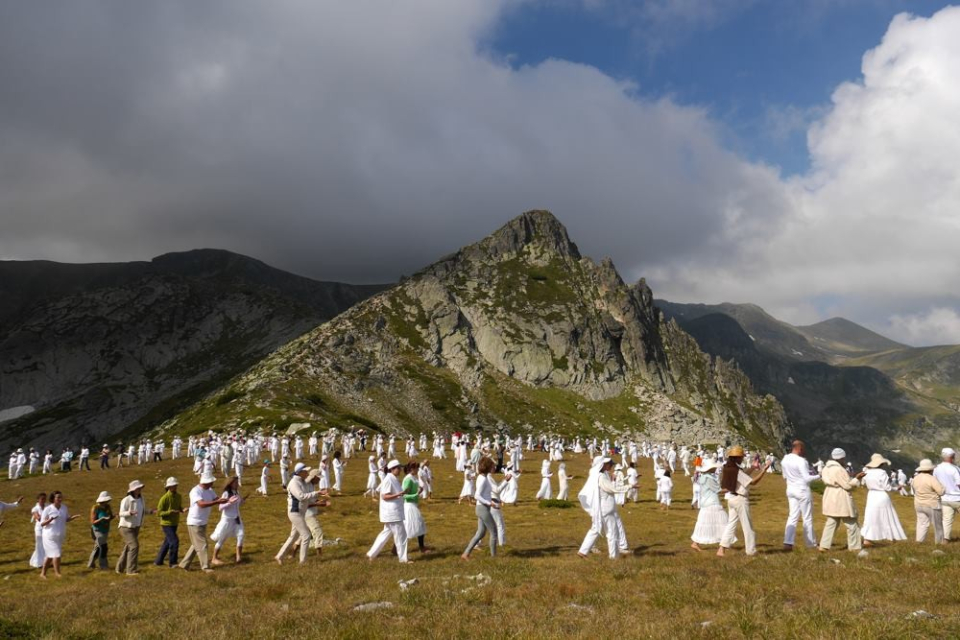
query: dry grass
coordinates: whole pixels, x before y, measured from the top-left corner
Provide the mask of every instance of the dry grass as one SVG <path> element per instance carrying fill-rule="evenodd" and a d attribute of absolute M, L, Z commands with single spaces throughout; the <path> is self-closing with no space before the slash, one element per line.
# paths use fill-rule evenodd
<path fill-rule="evenodd" d="M 694 553 L 688 545 L 696 514 L 689 509 L 690 483 L 678 477 L 673 511 L 656 510 L 649 473 L 642 478 L 643 502 L 622 509 L 633 556 L 611 563 L 603 553 L 582 561 L 575 554 L 589 523 L 581 509 L 539 509 L 533 501 L 539 478 L 530 473 L 521 480 L 521 505 L 507 509 L 508 548 L 494 561 L 481 549 L 468 564 L 457 558 L 476 527 L 472 507 L 455 503 L 462 482 L 450 459 L 435 466 L 439 496 L 422 508 L 429 528 L 427 540 L 437 551 L 404 567 L 387 554 L 370 565 L 362 556 L 380 528 L 375 503 L 360 496 L 366 476 L 364 461 L 354 460 L 347 470 L 346 490 L 322 518 L 326 536 L 345 540 L 305 566 L 277 566 L 271 559 L 288 532 L 282 493 L 251 498 L 245 507 L 248 564 L 218 568 L 212 575 L 150 565 L 162 536 L 155 519 L 149 517 L 141 535 L 142 575 L 130 578 L 83 568 L 91 543 L 87 526 L 79 520 L 69 525 L 63 580 L 41 581 L 26 563 L 32 549 L 32 530 L 27 518 L 31 497 L 40 490 L 62 489 L 74 513 L 85 513 L 100 489 L 121 496 L 130 479 L 139 478 L 148 485 L 148 502 L 158 499 L 163 477 L 173 474 L 186 483 L 193 478 L 187 461 L 167 462 L 120 470 L 81 472 L 0 483 L 0 498 L 27 495 L 22 509 L 8 513 L 0 535 L 0 637 L 92 638 L 229 637 L 279 637 L 307 633 L 343 637 L 382 637 L 391 632 L 408 637 L 630 637 L 919 638 L 960 636 L 960 590 L 957 585 L 960 546 L 948 546 L 945 555 L 932 555 L 933 546 L 909 542 L 877 548 L 863 561 L 842 550 L 823 555 L 801 549 L 790 554 L 779 551 L 787 506 L 780 477 L 770 477 L 755 490 L 753 510 L 760 554 L 750 559 L 738 551 L 721 560 L 710 552 Z M 908 534 L 914 533 L 913 499 L 893 497 Z M 586 471 L 586 456 L 578 456 L 567 464 L 575 494 Z M 493 583 L 464 593 L 473 583 L 453 576 L 480 573 L 491 575 Z M 390 601 L 394 608 L 365 614 L 351 610 L 360 603 Z M 115 563 L 120 536 L 112 533 L 110 558 Z M 398 581 L 418 577 L 419 584 L 401 592 Z M 938 617 L 918 620 L 910 613 L 922 609 Z M 539 469 L 539 455 L 526 460 L 527 470 Z M 250 470 L 246 488 L 253 492 L 257 470 Z"/>

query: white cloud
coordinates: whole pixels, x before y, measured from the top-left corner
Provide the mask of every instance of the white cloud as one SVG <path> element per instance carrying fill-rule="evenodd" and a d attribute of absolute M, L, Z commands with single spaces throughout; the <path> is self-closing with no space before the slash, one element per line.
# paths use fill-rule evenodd
<path fill-rule="evenodd" d="M 923 344 L 927 345 L 944 344 L 960 344 L 960 315 L 955 309 L 939 307 L 930 309 L 925 313 L 910 315 L 895 315 L 890 318 L 888 332 L 894 339 L 909 344 Z"/>
<path fill-rule="evenodd" d="M 959 305 L 960 260 L 955 259 L 960 237 L 960 130 L 954 124 L 960 109 L 960 8 L 947 8 L 927 19 L 902 14 L 893 19 L 880 45 L 864 55 L 860 81 L 844 83 L 835 90 L 829 111 L 809 129 L 808 137 L 812 168 L 809 174 L 782 182 L 788 206 L 773 215 L 780 220 L 775 232 L 765 237 L 747 238 L 721 266 L 696 260 L 660 272 L 669 289 L 689 298 L 751 300 L 775 309 L 796 307 L 817 297 L 845 298 L 852 309 L 859 298 L 865 307 L 884 299 L 889 311 L 928 306 L 924 301 L 953 295 L 952 304 Z M 928 344 L 931 339 L 917 335 L 915 341 Z"/>

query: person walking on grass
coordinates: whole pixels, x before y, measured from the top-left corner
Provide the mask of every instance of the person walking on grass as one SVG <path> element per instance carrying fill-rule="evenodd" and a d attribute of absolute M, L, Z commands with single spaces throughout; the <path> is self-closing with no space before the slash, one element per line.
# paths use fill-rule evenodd
<path fill-rule="evenodd" d="M 329 506 L 330 502 L 327 498 L 328 492 L 319 491 L 320 477 L 319 469 L 312 469 L 308 474 L 306 478 L 307 488 L 312 491 L 318 493 L 318 498 L 309 504 L 304 511 L 304 519 L 311 534 L 310 548 L 316 550 L 318 556 L 322 555 L 324 535 L 321 523 L 319 519 L 320 508 Z M 293 547 L 294 552 L 298 552 L 299 548 L 299 540 Z"/>
<path fill-rule="evenodd" d="M 945 541 L 949 542 L 952 538 L 952 526 L 956 516 L 960 511 L 960 471 L 955 463 L 955 451 L 951 448 L 943 448 L 941 453 L 942 462 L 936 466 L 933 475 L 944 488 L 944 493 L 941 499 L 943 535 Z"/>
<path fill-rule="evenodd" d="M 581 506 L 591 517 L 591 525 L 578 552 L 578 557 L 587 558 L 597 540 L 602 534 L 607 540 L 609 559 L 617 559 L 622 551 L 627 550 L 625 536 L 617 509 L 617 493 L 624 494 L 629 489 L 617 486 L 610 474 L 615 462 L 610 457 L 598 457 L 592 466 L 586 482 L 578 495 Z"/>
<path fill-rule="evenodd" d="M 888 472 L 884 467 L 890 465 L 890 461 L 879 454 L 873 453 L 869 463 L 865 466 L 867 470 L 861 484 L 868 490 L 862 529 L 861 533 L 864 547 L 869 547 L 876 541 L 895 541 L 907 539 L 889 495 L 893 489 Z"/>
<path fill-rule="evenodd" d="M 212 490 L 212 486 L 216 479 L 212 474 L 203 474 L 200 479 L 199 484 L 190 490 L 189 499 L 190 504 L 186 522 L 191 545 L 178 566 L 185 570 L 189 569 L 195 557 L 199 558 L 201 568 L 206 574 L 212 571 L 207 552 L 207 529 L 211 507 L 225 503 L 225 499 L 216 497 L 216 493 Z"/>
<path fill-rule="evenodd" d="M 771 466 L 769 462 L 762 467 L 756 475 L 752 476 L 741 470 L 741 464 L 745 455 L 742 446 L 733 446 L 727 453 L 721 476 L 721 489 L 726 492 L 725 497 L 728 508 L 728 521 L 716 555 L 722 558 L 733 543 L 738 522 L 743 532 L 746 556 L 756 555 L 755 533 L 752 525 L 749 502 L 749 492 L 752 486 L 757 486 Z"/>
<path fill-rule="evenodd" d="M 139 534 L 145 513 L 155 513 L 155 510 L 145 510 L 142 494 L 143 484 L 138 480 L 134 480 L 129 485 L 127 494 L 121 502 L 119 512 L 119 531 L 123 544 L 116 568 L 117 574 L 137 575 L 139 572 L 138 568 L 139 548 Z"/>
<path fill-rule="evenodd" d="M 693 533 L 691 537 L 692 543 L 690 547 L 697 551 L 703 551 L 700 545 L 709 544 L 720 544 L 728 523 L 727 513 L 720 501 L 719 495 L 721 488 L 716 472 L 721 467 L 717 461 L 710 459 L 695 469 L 696 485 L 699 489 L 699 512 Z M 731 544 L 736 542 L 735 536 L 731 542 Z"/>
<path fill-rule="evenodd" d="M 784 457 L 781 462 L 781 469 L 786 485 L 786 491 L 789 511 L 784 533 L 783 548 L 788 551 L 793 549 L 796 536 L 797 525 L 802 520 L 804 543 L 809 550 L 817 546 L 813 523 L 811 483 L 821 477 L 812 470 L 808 461 L 805 457 L 805 444 L 799 440 L 794 440 L 791 445 L 791 452 Z"/>
<path fill-rule="evenodd" d="M 920 543 L 924 542 L 928 531 L 932 524 L 934 531 L 934 543 L 939 545 L 944 543 L 943 519 L 941 505 L 941 497 L 945 492 L 945 487 L 932 475 L 935 468 L 930 459 L 923 459 L 916 470 L 917 472 L 913 479 L 914 501 L 916 516 L 916 541 Z"/>
<path fill-rule="evenodd" d="M 227 500 L 219 505 L 221 516 L 220 520 L 211 537 L 215 544 L 211 563 L 216 566 L 225 564 L 219 557 L 220 550 L 228 539 L 235 538 L 236 542 L 235 562 L 239 564 L 242 560 L 242 551 L 244 539 L 244 526 L 240 513 L 240 507 L 246 500 L 248 496 L 241 498 L 239 492 L 239 476 L 232 476 L 224 487 L 221 499 Z"/>
<path fill-rule="evenodd" d="M 260 485 L 257 490 L 258 494 L 264 497 L 268 496 L 268 482 L 270 474 L 270 462 L 268 459 L 264 459 L 260 479 Z"/>
<path fill-rule="evenodd" d="M 164 536 L 164 540 L 153 563 L 157 566 L 162 566 L 167 558 L 171 568 L 177 566 L 179 558 L 179 546 L 178 527 L 181 514 L 187 510 L 182 507 L 182 496 L 178 492 L 178 480 L 174 477 L 168 477 L 165 483 L 165 492 L 159 500 L 156 512 Z"/>
<path fill-rule="evenodd" d="M 417 540 L 420 554 L 428 552 L 425 542 L 425 536 L 427 528 L 419 508 L 420 487 L 418 478 L 419 472 L 419 464 L 415 461 L 410 461 L 405 465 L 404 470 L 406 474 L 402 482 L 401 488 L 403 492 L 404 508 L 404 524 L 407 540 Z"/>
<path fill-rule="evenodd" d="M 501 508 L 499 504 L 493 501 L 492 488 L 490 474 L 496 469 L 496 464 L 491 458 L 485 457 L 479 461 L 477 469 L 478 473 L 474 498 L 476 502 L 475 510 L 478 520 L 478 529 L 461 556 L 462 560 L 469 560 L 471 552 L 479 543 L 485 535 L 489 535 L 489 543 L 491 558 L 496 556 L 498 541 L 497 527 L 490 510 Z M 550 462 L 546 461 L 545 469 Z"/>
<path fill-rule="evenodd" d="M 287 515 L 291 525 L 291 530 L 287 539 L 283 544 L 274 559 L 280 564 L 289 550 L 299 541 L 299 561 L 301 565 L 306 563 L 312 537 L 311 531 L 305 520 L 305 513 L 309 506 L 320 498 L 321 494 L 319 491 L 309 491 L 305 479 L 312 469 L 303 463 L 297 463 L 294 467 L 292 476 L 287 483 Z"/>
<path fill-rule="evenodd" d="M 44 562 L 41 568 L 40 577 L 45 580 L 48 569 L 51 565 L 57 578 L 63 577 L 60 570 L 62 549 L 65 540 L 66 524 L 80 517 L 76 515 L 70 515 L 67 507 L 63 502 L 63 494 L 59 491 L 54 491 L 50 495 L 41 517 L 42 535 L 45 557 Z"/>
<path fill-rule="evenodd" d="M 831 458 L 822 469 L 821 476 L 825 486 L 822 503 L 822 511 L 826 519 L 819 547 L 820 552 L 830 551 L 836 529 L 842 523 L 847 529 L 847 548 L 851 551 L 859 551 L 862 547 L 862 538 L 858 520 L 857 508 L 851 492 L 860 485 L 860 480 L 865 476 L 865 472 L 860 472 L 852 479 L 846 469 L 846 452 L 840 448 L 835 448 L 831 454 Z"/>
<path fill-rule="evenodd" d="M 46 506 L 47 499 L 47 495 L 41 492 L 37 496 L 37 502 L 31 510 L 31 520 L 34 526 L 35 548 L 33 553 L 29 561 L 29 566 L 33 568 L 42 568 L 45 557 L 42 539 L 42 535 L 43 527 L 41 526 L 42 514 Z"/>
<path fill-rule="evenodd" d="M 380 484 L 380 493 L 379 512 L 380 522 L 384 524 L 384 528 L 378 535 L 367 554 L 368 560 L 373 561 L 392 536 L 400 564 L 409 562 L 407 554 L 407 537 L 404 520 L 404 495 L 399 476 L 403 469 L 399 461 L 394 459 L 388 462 L 386 468 L 386 474 Z"/>
<path fill-rule="evenodd" d="M 673 482 L 670 469 L 666 469 L 661 477 L 658 481 L 658 490 L 660 497 L 660 508 L 663 510 L 669 510 L 672 500 L 672 496 Z"/>
<path fill-rule="evenodd" d="M 107 556 L 108 552 L 108 543 L 110 523 L 115 518 L 110 503 L 112 499 L 108 492 L 102 490 L 90 511 L 91 534 L 95 543 L 86 567 L 94 570 L 98 565 L 100 570 L 108 570 Z"/>

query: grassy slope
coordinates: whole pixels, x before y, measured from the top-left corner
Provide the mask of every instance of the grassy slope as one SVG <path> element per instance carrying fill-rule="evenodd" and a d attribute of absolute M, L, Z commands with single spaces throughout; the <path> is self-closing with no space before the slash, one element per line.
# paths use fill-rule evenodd
<path fill-rule="evenodd" d="M 126 637 L 287 637 L 305 632 L 343 637 L 489 637 L 493 632 L 502 637 L 699 637 L 706 620 L 710 637 L 843 638 L 894 638 L 951 637 L 960 622 L 956 591 L 960 549 L 950 545 L 945 556 L 932 556 L 933 546 L 907 542 L 881 548 L 862 561 L 841 550 L 825 556 L 803 550 L 786 555 L 779 551 L 786 506 L 780 477 L 768 478 L 755 491 L 753 511 L 760 554 L 751 560 L 738 552 L 721 561 L 710 553 L 696 554 L 687 547 L 696 514 L 687 507 L 691 486 L 682 476 L 676 480 L 675 510 L 664 514 L 653 505 L 650 472 L 643 464 L 642 502 L 622 510 L 633 555 L 614 563 L 598 554 L 583 562 L 574 554 L 590 522 L 580 509 L 539 509 L 532 500 L 539 481 L 532 472 L 521 479 L 521 505 L 507 509 L 508 547 L 496 561 L 479 551 L 468 565 L 456 558 L 476 527 L 472 507 L 455 503 L 461 482 L 450 460 L 435 466 L 439 497 L 422 508 L 436 553 L 405 567 L 386 555 L 371 565 L 362 556 L 379 529 L 375 503 L 359 496 L 367 474 L 362 460 L 353 460 L 346 472 L 346 492 L 322 518 L 326 536 L 344 540 L 304 567 L 278 566 L 270 560 L 289 530 L 280 493 L 252 500 L 244 507 L 249 565 L 220 567 L 213 575 L 154 567 L 148 563 L 162 536 L 154 518 L 148 518 L 141 537 L 142 576 L 127 579 L 111 572 L 93 573 L 82 568 L 91 544 L 86 526 L 78 521 L 68 526 L 63 580 L 40 581 L 27 564 L 33 539 L 26 506 L 8 514 L 0 535 L 0 636 L 56 638 Z M 156 501 L 163 478 L 173 473 L 187 484 L 192 476 L 186 461 L 137 468 L 0 482 L 2 499 L 62 488 L 74 513 L 82 513 L 102 488 L 120 497 L 130 479 L 141 478 L 147 485 L 148 502 Z M 892 496 L 907 531 L 913 533 L 912 499 Z M 469 583 L 452 575 L 490 574 L 493 584 L 463 595 Z M 586 471 L 585 455 L 567 462 L 574 494 Z M 354 605 L 377 601 L 394 602 L 393 610 L 368 613 L 352 612 Z M 418 577 L 421 583 L 402 593 L 396 581 Z M 908 617 L 920 608 L 941 617 L 927 620 Z M 119 536 L 111 532 L 111 562 L 119 553 Z M 524 465 L 528 472 L 538 469 L 540 456 L 529 456 Z M 246 474 L 247 489 L 252 491 L 257 470 Z M 818 533 L 823 519 L 814 517 Z"/>

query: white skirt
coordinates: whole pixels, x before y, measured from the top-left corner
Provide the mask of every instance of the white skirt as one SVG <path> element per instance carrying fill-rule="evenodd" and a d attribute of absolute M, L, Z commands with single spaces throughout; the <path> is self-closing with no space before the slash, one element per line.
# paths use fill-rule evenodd
<path fill-rule="evenodd" d="M 872 490 L 868 492 L 863 524 L 861 531 L 863 538 L 870 541 L 895 540 L 906 540 L 907 538 L 888 494 L 884 491 Z"/>
<path fill-rule="evenodd" d="M 461 498 L 468 497 L 472 498 L 475 492 L 474 485 L 472 481 L 465 481 L 464 483 L 459 497 Z"/>
<path fill-rule="evenodd" d="M 501 500 L 503 504 L 514 504 L 517 502 L 518 494 L 518 485 L 516 481 L 510 480 L 506 485 L 501 492 Z"/>
<path fill-rule="evenodd" d="M 46 556 L 42 539 L 42 535 L 35 535 L 35 549 L 29 561 L 29 566 L 36 568 L 42 568 Z"/>
<path fill-rule="evenodd" d="M 412 539 L 426 534 L 427 530 L 425 522 L 416 503 L 408 502 L 404 502 L 404 525 L 408 539 Z"/>
<path fill-rule="evenodd" d="M 222 517 L 216 528 L 210 537 L 214 542 L 222 544 L 231 538 L 237 538 L 237 546 L 243 546 L 244 536 L 244 529 L 242 521 L 238 524 L 234 518 Z"/>
<path fill-rule="evenodd" d="M 46 558 L 61 558 L 62 552 L 63 536 L 57 535 L 42 535 L 42 543 L 44 554 Z"/>
<path fill-rule="evenodd" d="M 728 517 L 727 512 L 722 505 L 714 504 L 700 509 L 694 531 L 691 537 L 692 541 L 698 544 L 719 544 L 725 529 L 728 523 Z M 737 542 L 735 536 L 733 542 Z"/>

